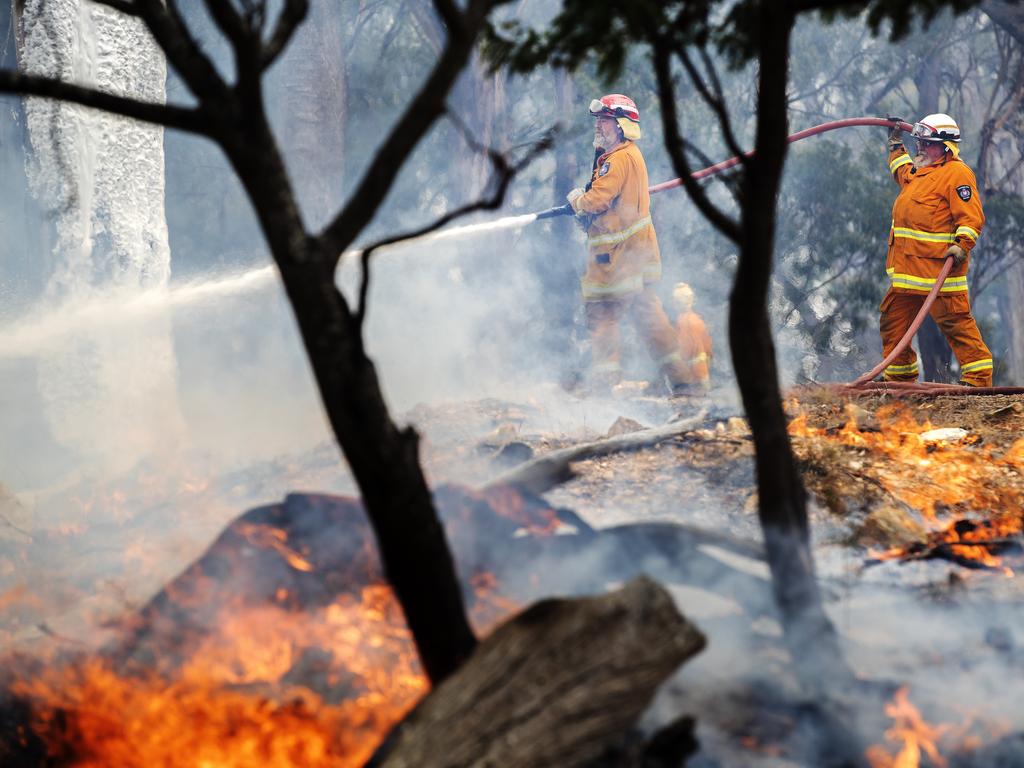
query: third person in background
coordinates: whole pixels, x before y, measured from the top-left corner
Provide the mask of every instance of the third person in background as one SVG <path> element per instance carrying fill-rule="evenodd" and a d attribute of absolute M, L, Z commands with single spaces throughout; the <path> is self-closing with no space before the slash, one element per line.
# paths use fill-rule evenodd
<path fill-rule="evenodd" d="M 695 298 L 692 288 L 686 283 L 677 283 L 674 288 L 672 296 L 674 307 L 677 313 L 675 324 L 677 338 L 687 381 L 695 392 L 704 392 L 710 389 L 710 366 L 712 355 L 712 342 L 704 321 L 693 309 Z"/>
<path fill-rule="evenodd" d="M 893 205 L 886 268 L 891 284 L 881 306 L 880 329 L 885 357 L 893 350 L 907 331 L 936 281 L 947 256 L 953 258 L 953 266 L 929 312 L 948 341 L 959 363 L 962 383 L 973 386 L 992 386 L 992 355 L 983 341 L 970 306 L 967 277 L 970 251 L 976 245 L 985 221 L 973 171 L 959 158 L 960 128 L 950 116 L 941 113 L 926 116 L 913 125 L 914 157 L 907 154 L 899 127 L 892 129 L 889 136 L 889 168 L 901 190 Z M 883 371 L 886 381 L 916 381 L 919 371 L 916 353 L 910 346 Z"/>

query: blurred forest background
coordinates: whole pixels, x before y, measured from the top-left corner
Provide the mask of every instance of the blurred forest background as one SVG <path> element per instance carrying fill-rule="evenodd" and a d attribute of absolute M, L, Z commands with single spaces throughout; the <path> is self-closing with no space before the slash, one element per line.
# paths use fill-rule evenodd
<path fill-rule="evenodd" d="M 977 174 L 989 221 L 972 261 L 970 287 L 976 315 L 996 359 L 996 384 L 1024 384 L 1024 263 L 1019 259 L 1024 220 L 1024 12 L 1008 2 L 988 2 L 963 16 L 944 15 L 897 45 L 872 37 L 860 19 L 824 25 L 814 18 L 801 19 L 792 49 L 789 107 L 791 132 L 836 118 L 893 114 L 911 121 L 933 111 L 949 112 L 963 128 L 963 157 Z M 884 267 L 889 211 L 896 189 L 887 174 L 883 131 L 858 127 L 793 144 L 784 181 L 772 306 L 786 382 L 842 380 L 868 367 L 879 355 L 875 311 L 886 287 Z M 428 0 L 328 0 L 312 3 L 310 17 L 270 76 L 267 99 L 309 223 L 318 227 L 345 200 L 366 167 L 381 137 L 422 80 L 442 46 L 444 31 Z M 451 119 L 440 120 L 403 172 L 367 237 L 410 229 L 480 195 L 488 184 L 489 160 L 467 143 L 466 136 L 503 151 L 529 145 L 556 123 L 562 127 L 552 152 L 532 162 L 515 181 L 504 208 L 513 213 L 560 205 L 567 191 L 586 180 L 592 157 L 589 100 L 608 92 L 628 93 L 641 108 L 645 151 L 652 183 L 673 177 L 663 146 L 653 74 L 644 53 L 637 51 L 617 82 L 604 82 L 587 66 L 573 73 L 546 69 L 526 77 L 491 72 L 478 54 L 450 100 Z M 175 280 L 266 262 L 265 247 L 242 190 L 215 145 L 170 131 L 165 134 L 168 222 Z M 582 245 L 570 221 L 557 220 L 509 251 L 505 239 L 471 246 L 484 255 L 460 263 L 457 281 L 484 296 L 506 271 L 508 258 L 528 267 L 540 286 L 538 308 L 521 330 L 557 358 L 570 353 Z M 48 216 L 26 191 L 24 160 L 26 141 L 20 100 L 5 98 L 0 116 L 0 300 L 8 312 L 39 295 L 49 270 Z M 721 351 L 725 350 L 724 312 L 735 254 L 678 189 L 654 197 L 653 208 L 665 265 L 664 300 L 676 280 L 691 282 Z M 728 156 L 717 122 L 696 93 L 680 90 L 683 134 L 714 162 Z M 731 71 L 722 63 L 721 75 L 740 142 L 749 146 L 753 128 L 753 79 L 751 70 Z M 552 0 L 523 0 L 503 9 L 501 15 L 541 29 L 559 9 Z M 229 52 L 213 47 L 217 37 L 198 0 L 180 3 L 198 36 L 225 67 Z M 0 9 L 3 64 L 12 65 L 15 46 L 9 6 Z M 498 306 L 492 320 L 478 324 L 477 339 L 484 346 L 493 327 L 510 324 Z M 932 375 L 945 381 L 956 376 L 940 353 L 928 363 Z M 171 80 L 168 103 L 187 101 L 186 89 Z M 713 179 L 717 201 L 728 201 L 728 185 Z M 719 374 L 727 372 L 727 354 L 716 360 Z"/>

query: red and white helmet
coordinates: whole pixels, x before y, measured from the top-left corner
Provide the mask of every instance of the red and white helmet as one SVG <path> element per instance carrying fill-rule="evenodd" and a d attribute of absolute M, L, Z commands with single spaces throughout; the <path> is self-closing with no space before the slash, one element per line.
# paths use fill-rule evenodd
<path fill-rule="evenodd" d="M 919 140 L 933 142 L 952 142 L 959 143 L 961 139 L 960 129 L 953 118 L 943 113 L 934 113 L 923 118 L 913 125 L 912 136 Z"/>
<path fill-rule="evenodd" d="M 594 100 L 590 103 L 590 113 L 595 117 L 607 117 L 614 118 L 622 130 L 624 138 L 635 141 L 640 139 L 641 135 L 639 112 L 634 101 L 625 95 L 619 94 L 610 94 Z"/>

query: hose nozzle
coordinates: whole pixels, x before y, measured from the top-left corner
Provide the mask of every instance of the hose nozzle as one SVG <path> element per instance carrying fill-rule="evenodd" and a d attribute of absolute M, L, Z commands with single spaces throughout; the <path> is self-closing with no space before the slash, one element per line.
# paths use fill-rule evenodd
<path fill-rule="evenodd" d="M 558 217 L 565 215 L 573 215 L 574 213 L 571 205 L 567 203 L 563 205 L 550 208 L 536 214 L 536 219 L 539 220 Z"/>

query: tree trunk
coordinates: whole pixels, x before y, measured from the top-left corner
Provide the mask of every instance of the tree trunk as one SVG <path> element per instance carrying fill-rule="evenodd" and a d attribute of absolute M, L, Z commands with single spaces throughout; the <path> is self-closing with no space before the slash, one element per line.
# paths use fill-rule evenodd
<path fill-rule="evenodd" d="M 616 592 L 594 598 L 547 600 L 534 605 L 490 635 L 461 669 L 424 699 L 395 731 L 369 765 L 381 768 L 442 768 L 446 766 L 521 768 L 548 766 L 579 768 L 591 766 L 620 744 L 628 729 L 633 727 L 660 684 L 685 660 L 702 650 L 706 641 L 700 631 L 679 614 L 666 590 L 643 576 Z"/>
<path fill-rule="evenodd" d="M 248 108 L 244 124 L 236 125 L 237 140 L 224 143 L 231 162 L 252 200 L 291 302 L 331 426 L 363 497 L 375 533 L 385 571 L 404 610 L 426 673 L 435 684 L 454 671 L 477 643 L 467 620 L 450 552 L 418 459 L 418 436 L 412 428 L 399 429 L 390 418 L 373 364 L 366 356 L 356 321 L 334 281 L 333 257 L 318 251 L 304 230 L 281 157 L 267 123 L 254 118 L 263 112 Z"/>
<path fill-rule="evenodd" d="M 574 256 L 581 251 L 576 241 L 576 224 L 573 217 L 557 217 L 550 220 L 548 225 L 551 229 L 550 250 L 537 250 L 532 257 L 532 265 L 548 297 L 568 297 L 577 294 L 581 263 Z M 544 301 L 544 346 L 569 369 L 561 372 L 563 376 L 573 373 L 582 365 L 571 346 L 575 302 L 564 300 Z M 572 189 L 586 183 L 585 173 L 577 161 L 577 147 L 564 136 L 555 146 L 555 169 L 550 205 L 559 205 L 565 202 L 565 196 Z M 573 73 L 563 69 L 556 69 L 553 74 L 554 113 L 559 124 L 571 124 L 573 115 L 584 107 L 580 104 Z"/>
<path fill-rule="evenodd" d="M 794 18 L 763 3 L 762 20 L 764 32 L 760 43 L 756 149 L 743 180 L 741 195 L 741 235 L 739 262 L 730 299 L 729 332 L 733 363 L 755 445 L 760 518 L 775 593 L 788 646 L 799 677 L 810 692 L 822 692 L 828 681 L 839 686 L 852 679 L 839 651 L 837 635 L 822 606 L 809 544 L 806 496 L 789 441 L 778 380 L 778 372 L 767 307 L 776 221 L 777 197 L 786 152 L 786 93 L 789 44 Z"/>
<path fill-rule="evenodd" d="M 1024 262 L 1017 260 L 1008 267 L 1005 274 L 1005 292 L 1000 301 L 1001 315 L 1006 320 L 1008 329 L 1007 337 L 1008 347 L 1005 362 L 1005 381 L 1014 385 L 1024 384 Z"/>

